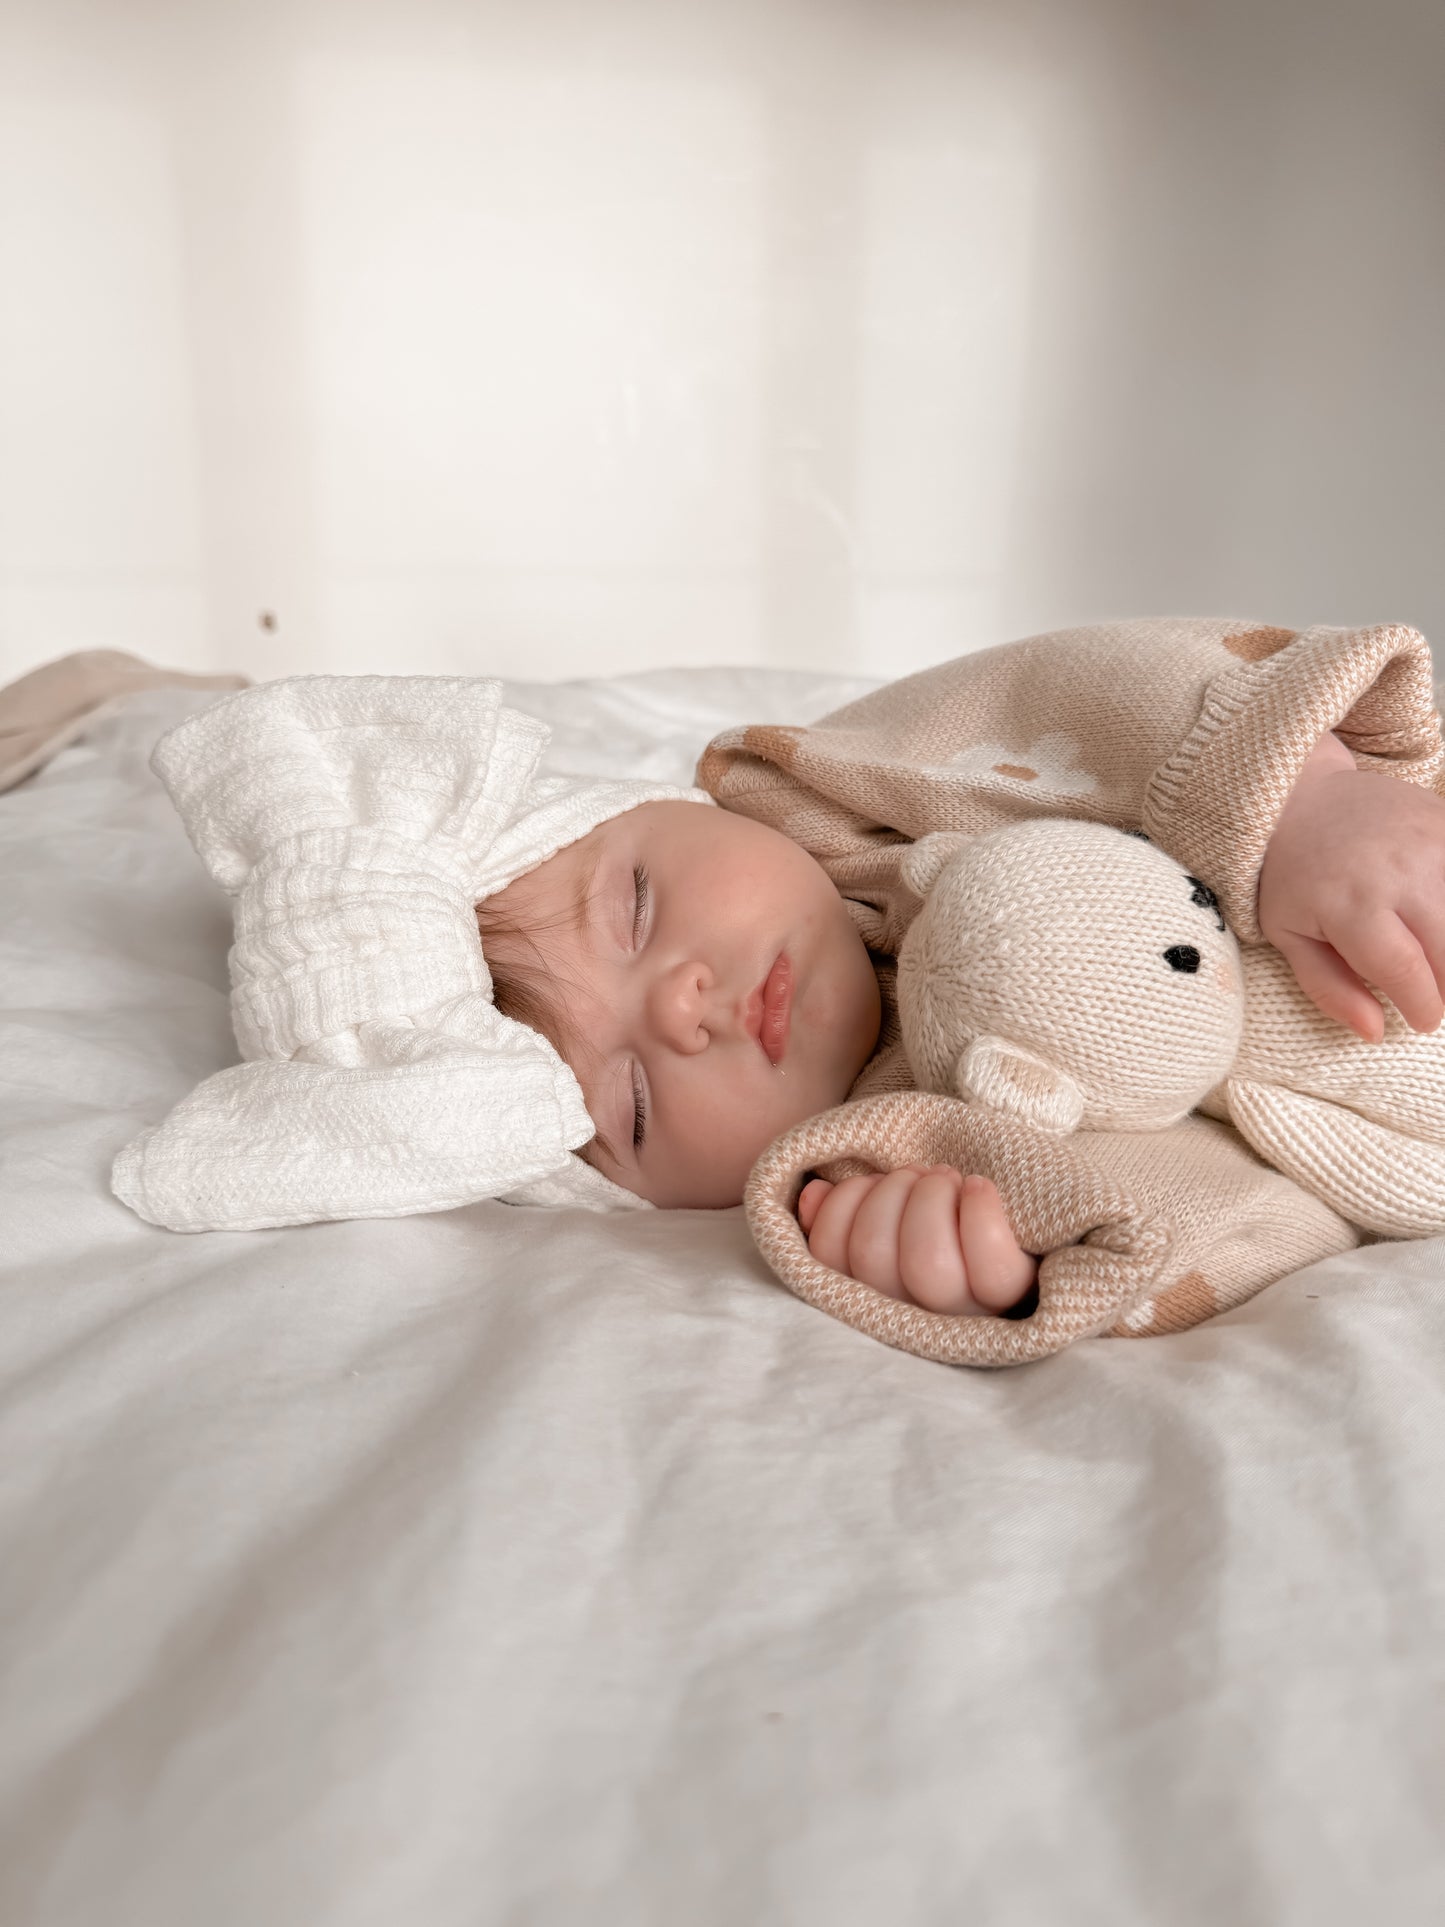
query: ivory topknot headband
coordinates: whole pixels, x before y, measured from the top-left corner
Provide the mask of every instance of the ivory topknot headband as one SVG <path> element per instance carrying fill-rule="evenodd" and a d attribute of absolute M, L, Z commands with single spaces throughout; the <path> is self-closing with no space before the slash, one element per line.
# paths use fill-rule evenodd
<path fill-rule="evenodd" d="M 536 773 L 550 733 L 540 722 L 502 705 L 499 681 L 449 677 L 305 676 L 264 683 L 219 700 L 162 737 L 151 759 L 208 871 L 236 900 L 231 1007 L 242 1062 L 214 1074 L 118 1155 L 111 1174 L 115 1194 L 147 1221 L 176 1230 L 243 1229 L 444 1210 L 483 1198 L 610 1209 L 644 1205 L 574 1154 L 594 1133 L 575 1075 L 544 1036 L 497 1011 L 473 907 L 593 827 L 646 801 L 681 798 L 711 804 L 706 792 L 639 780 L 582 781 Z"/>

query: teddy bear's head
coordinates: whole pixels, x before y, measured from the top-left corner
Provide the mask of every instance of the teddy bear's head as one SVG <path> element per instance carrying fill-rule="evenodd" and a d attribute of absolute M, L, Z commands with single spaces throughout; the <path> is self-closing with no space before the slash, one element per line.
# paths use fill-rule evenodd
<path fill-rule="evenodd" d="M 1040 818 L 974 837 L 942 833 L 921 838 L 903 858 L 902 877 L 925 902 L 899 949 L 897 987 L 904 1044 L 919 1087 L 962 1095 L 1053 1131 L 1157 1128 L 1183 1116 L 1228 1073 L 1238 1050 L 1244 1020 L 1240 954 L 1211 891 L 1146 839 L 1104 825 Z"/>

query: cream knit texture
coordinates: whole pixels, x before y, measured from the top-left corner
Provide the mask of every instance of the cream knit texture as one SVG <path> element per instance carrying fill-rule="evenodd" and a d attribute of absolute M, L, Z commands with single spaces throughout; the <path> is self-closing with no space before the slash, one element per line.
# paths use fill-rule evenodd
<path fill-rule="evenodd" d="M 1304 996 L 1283 958 L 1267 945 L 1244 952 L 1245 1030 L 1236 1062 L 1223 1087 L 1200 1103 L 1209 1115 L 1225 1114 L 1255 1150 L 1354 1223 L 1384 1238 L 1413 1238 L 1445 1235 L 1445 1029 L 1416 1034 L 1388 1001 L 1383 1004 L 1384 1036 L 1372 1045 L 1322 1015 Z"/>
<path fill-rule="evenodd" d="M 919 1087 L 966 1097 L 1050 1129 L 1156 1129 L 1182 1119 L 1233 1066 L 1245 1014 L 1238 945 L 1221 918 L 1215 897 L 1162 850 L 1107 826 L 1045 818 L 1000 828 L 975 839 L 942 832 L 916 842 L 902 863 L 903 877 L 927 900 L 905 936 L 898 958 L 897 993 L 904 1048 Z"/>
<path fill-rule="evenodd" d="M 236 898 L 231 1010 L 243 1062 L 216 1073 L 120 1153 L 112 1170 L 114 1192 L 143 1218 L 176 1230 L 240 1229 L 441 1210 L 490 1196 L 609 1209 L 643 1205 L 573 1153 L 594 1134 L 576 1077 L 544 1037 L 495 1010 L 474 904 L 603 821 L 650 799 L 708 796 L 646 781 L 579 782 L 536 773 L 549 734 L 542 724 L 502 705 L 500 682 L 456 677 L 316 677 L 267 682 L 211 705 L 162 738 L 152 760 L 210 874 Z"/>
<path fill-rule="evenodd" d="M 1144 832 L 1212 891 L 1249 957 L 1260 942 L 1255 900 L 1262 854 L 1296 777 L 1322 733 L 1333 728 L 1361 766 L 1439 790 L 1444 753 L 1426 639 L 1405 625 L 1295 631 L 1250 620 L 1169 618 L 1062 631 L 962 657 L 901 680 L 806 727 L 744 726 L 715 737 L 699 763 L 698 781 L 726 806 L 777 827 L 811 851 L 837 885 L 874 955 L 886 1011 L 879 1046 L 846 1104 L 778 1139 L 754 1168 L 745 1202 L 758 1245 L 785 1286 L 864 1331 L 925 1356 L 992 1366 L 1041 1356 L 1091 1332 L 1130 1337 L 1172 1331 L 1227 1309 L 1290 1271 L 1360 1241 L 1360 1230 L 1339 1210 L 1263 1162 L 1233 1127 L 1193 1115 L 1155 1132 L 1096 1130 L 1064 1139 L 1015 1123 L 1001 1135 L 961 1098 L 918 1093 L 902 1044 L 895 995 L 897 953 L 922 901 L 903 873 L 910 844 L 935 831 L 979 834 L 1033 817 L 1073 818 Z M 805 1177 L 891 1168 L 914 1161 L 948 1162 L 993 1176 L 1024 1246 L 1042 1255 L 1038 1310 L 1020 1321 L 948 1317 L 888 1299 L 812 1260 L 793 1211 Z M 1284 1167 L 1286 1140 L 1308 1159 L 1305 1098 L 1250 1129 Z M 1093 1255 L 1086 1263 L 1062 1247 L 1071 1238 Z"/>
<path fill-rule="evenodd" d="M 926 898 L 899 951 L 897 989 L 904 1044 L 918 1084 L 1047 1131 L 1159 1129 L 1201 1106 L 1233 1123 L 1257 1151 L 1358 1226 L 1392 1238 L 1445 1235 L 1445 1030 L 1417 1035 L 1387 1003 L 1383 1041 L 1370 1044 L 1323 1015 L 1305 996 L 1284 959 L 1266 944 L 1242 954 L 1210 891 L 1164 852 L 1107 826 L 1040 818 L 970 839 L 945 834 L 924 838 L 904 858 L 904 874 Z"/>

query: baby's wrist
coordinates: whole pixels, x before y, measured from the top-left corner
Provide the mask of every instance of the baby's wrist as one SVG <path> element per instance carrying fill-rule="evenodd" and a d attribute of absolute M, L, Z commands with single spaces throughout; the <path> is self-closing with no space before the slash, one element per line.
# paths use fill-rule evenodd
<path fill-rule="evenodd" d="M 1353 755 L 1339 737 L 1332 732 L 1326 732 L 1317 742 L 1297 775 L 1292 793 L 1322 776 L 1344 772 L 1355 772 L 1356 766 Z"/>
<path fill-rule="evenodd" d="M 1264 851 L 1256 887 L 1256 919 L 1265 940 L 1275 943 L 1275 911 L 1282 899 L 1289 903 L 1303 877 L 1307 883 L 1318 869 L 1321 830 L 1321 791 L 1328 778 L 1359 773 L 1350 750 L 1331 732 L 1326 732 L 1313 747 L 1283 804 Z"/>
<path fill-rule="evenodd" d="M 1313 814 L 1313 803 L 1321 784 L 1327 779 L 1345 773 L 1357 773 L 1352 754 L 1333 732 L 1326 732 L 1317 742 L 1299 771 L 1281 809 L 1266 851 L 1266 862 L 1278 843 L 1280 828 L 1288 822 L 1293 826 L 1301 820 L 1308 822 Z"/>

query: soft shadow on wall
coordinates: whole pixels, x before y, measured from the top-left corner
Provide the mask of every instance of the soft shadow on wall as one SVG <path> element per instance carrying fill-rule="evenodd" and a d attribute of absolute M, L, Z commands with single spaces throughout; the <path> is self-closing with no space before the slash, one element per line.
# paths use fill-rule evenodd
<path fill-rule="evenodd" d="M 1445 278 L 1440 100 L 1445 14 L 1426 1 L 1323 10 L 1305 0 L 1206 0 L 1160 9 L 1142 0 L 852 4 L 368 4 L 29 3 L 7 10 L 0 90 L 0 676 L 70 648 L 109 644 L 195 668 L 424 670 L 548 677 L 729 660 L 888 674 L 1037 628 L 1125 613 L 1225 611 L 1282 621 L 1445 620 L 1437 562 L 1445 385 L 1436 345 Z"/>

